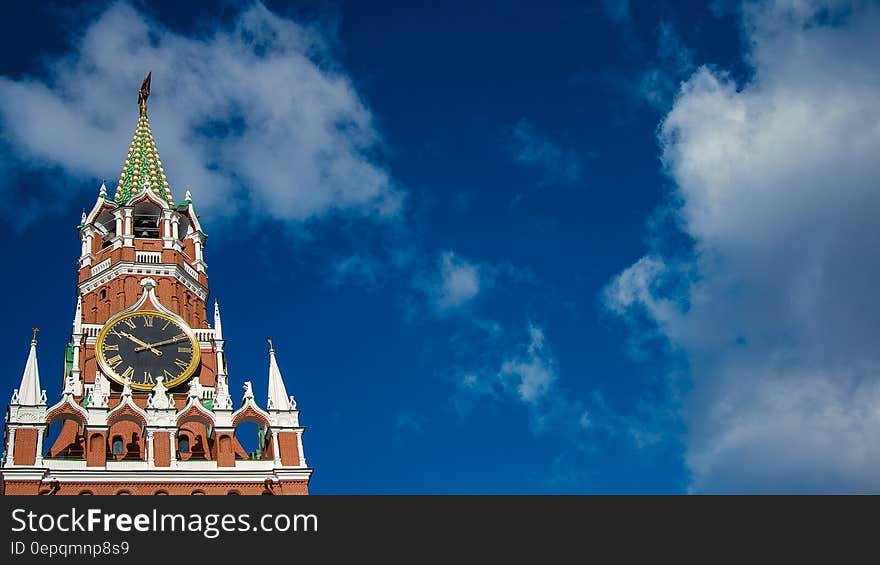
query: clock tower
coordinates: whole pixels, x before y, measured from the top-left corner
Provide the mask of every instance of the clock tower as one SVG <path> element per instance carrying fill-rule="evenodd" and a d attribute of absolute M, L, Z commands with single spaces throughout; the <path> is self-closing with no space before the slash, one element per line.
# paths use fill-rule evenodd
<path fill-rule="evenodd" d="M 35 327 L 20 386 L 13 393 L 6 412 L 2 480 L 3 494 L 272 494 L 307 494 L 312 470 L 306 464 L 295 397 L 288 395 L 270 339 L 268 353 L 268 397 L 263 408 L 257 403 L 248 380 L 230 389 L 219 304 L 215 299 L 209 320 L 207 266 L 204 255 L 206 239 L 189 190 L 182 201 L 175 203 L 146 114 L 151 78 L 148 74 L 138 93 L 139 119 L 116 187 L 112 194 L 102 182 L 97 199 L 78 227 L 81 242 L 75 314 L 66 353 L 61 398 L 50 405 L 41 384 L 37 360 L 37 331 Z M 247 453 L 240 441 L 239 427 L 247 423 L 257 430 L 256 449 Z"/>

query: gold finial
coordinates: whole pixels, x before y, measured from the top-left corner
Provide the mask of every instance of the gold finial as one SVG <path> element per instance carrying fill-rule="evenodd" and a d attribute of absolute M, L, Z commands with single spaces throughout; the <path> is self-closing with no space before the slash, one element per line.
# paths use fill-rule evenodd
<path fill-rule="evenodd" d="M 138 103 L 140 110 L 140 116 L 142 117 L 146 116 L 146 102 L 150 92 L 151 72 L 148 72 L 140 88 L 138 98 Z"/>
<path fill-rule="evenodd" d="M 35 345 L 37 342 L 37 335 L 39 331 L 39 328 L 35 327 L 33 329 L 32 327 L 33 335 L 32 341 L 31 343 Z"/>
<path fill-rule="evenodd" d="M 270 346 L 270 350 L 269 351 L 270 353 L 274 353 L 275 350 L 274 349 L 273 342 L 271 337 L 268 337 L 267 340 Z"/>

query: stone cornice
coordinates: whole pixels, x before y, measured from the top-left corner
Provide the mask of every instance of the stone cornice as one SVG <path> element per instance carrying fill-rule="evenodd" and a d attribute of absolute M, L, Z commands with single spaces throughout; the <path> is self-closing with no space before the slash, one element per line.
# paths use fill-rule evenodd
<path fill-rule="evenodd" d="M 174 277 L 202 300 L 206 302 L 208 295 L 208 289 L 186 272 L 184 268 L 177 264 L 165 263 L 148 264 L 129 261 L 121 261 L 114 264 L 109 268 L 83 281 L 78 285 L 80 295 L 84 295 L 111 281 L 123 275 L 130 275 L 142 277 L 149 276 L 157 276 Z"/>

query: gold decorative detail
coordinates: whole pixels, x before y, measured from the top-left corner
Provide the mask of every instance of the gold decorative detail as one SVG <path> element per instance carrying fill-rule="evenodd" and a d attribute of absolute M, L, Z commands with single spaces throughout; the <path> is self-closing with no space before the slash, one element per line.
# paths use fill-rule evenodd
<path fill-rule="evenodd" d="M 33 328 L 32 329 L 33 333 L 32 344 L 36 344 L 37 342 L 37 335 L 40 330 L 36 327 L 35 327 Z"/>
<path fill-rule="evenodd" d="M 146 116 L 146 103 L 150 93 L 151 72 L 148 72 L 139 90 L 138 100 L 138 104 L 140 109 L 140 116 Z"/>

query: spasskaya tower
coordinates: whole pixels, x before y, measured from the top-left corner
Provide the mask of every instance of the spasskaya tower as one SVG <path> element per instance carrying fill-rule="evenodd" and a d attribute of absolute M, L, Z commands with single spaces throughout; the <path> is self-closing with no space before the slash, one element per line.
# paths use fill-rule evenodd
<path fill-rule="evenodd" d="M 230 390 L 219 305 L 215 299 L 209 323 L 207 265 L 204 258 L 205 237 L 189 190 L 181 202 L 175 202 L 150 127 L 147 110 L 151 76 L 147 75 L 138 94 L 139 119 L 113 195 L 102 182 L 97 200 L 78 226 L 81 242 L 75 315 L 66 352 L 61 398 L 50 405 L 41 384 L 37 360 L 37 329 L 34 334 L 19 388 L 14 391 L 6 412 L 2 486 L 4 494 L 307 494 L 312 470 L 305 463 L 299 414 L 293 395 L 289 397 L 269 339 L 268 394 L 264 408 L 258 405 L 248 380 L 240 397 Z M 256 424 L 256 449 L 248 453 L 239 441 L 238 428 L 246 423 Z"/>

